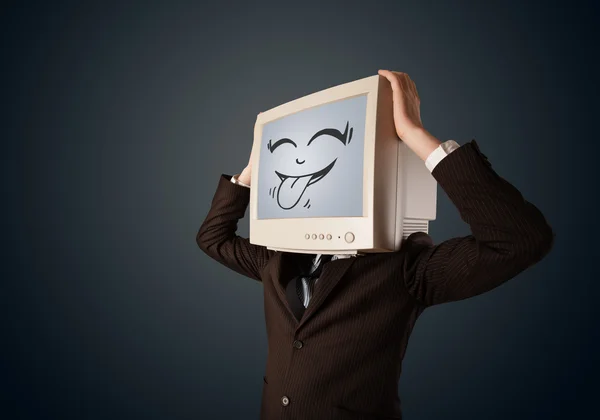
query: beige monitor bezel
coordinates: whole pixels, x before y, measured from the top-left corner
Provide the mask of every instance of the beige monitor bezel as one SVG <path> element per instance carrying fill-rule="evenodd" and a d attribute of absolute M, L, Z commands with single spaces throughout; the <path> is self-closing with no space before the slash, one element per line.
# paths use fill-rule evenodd
<path fill-rule="evenodd" d="M 374 245 L 374 168 L 378 96 L 381 76 L 376 75 L 323 90 L 281 105 L 259 114 L 255 124 L 253 148 L 252 180 L 258 179 L 258 164 L 260 157 L 263 126 L 268 123 L 292 114 L 314 107 L 362 95 L 367 95 L 364 148 L 363 189 L 363 217 L 294 218 L 257 220 L 257 188 L 251 188 L 250 197 L 250 241 L 254 244 L 266 246 L 271 249 L 294 252 L 319 253 L 344 253 L 353 254 L 362 249 L 371 249 Z M 352 232 L 354 238 L 352 242 L 347 241 L 347 232 Z M 311 235 L 309 239 L 304 238 L 306 234 Z M 327 239 L 328 234 L 332 235 L 331 239 Z M 347 189 L 352 186 L 342 186 Z M 313 234 L 318 236 L 313 240 Z"/>

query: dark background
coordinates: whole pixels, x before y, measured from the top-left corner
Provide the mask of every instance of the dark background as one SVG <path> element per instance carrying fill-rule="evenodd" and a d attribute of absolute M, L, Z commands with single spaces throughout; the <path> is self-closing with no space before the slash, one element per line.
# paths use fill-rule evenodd
<path fill-rule="evenodd" d="M 10 2 L 0 9 L 2 108 L 2 213 L 0 418 L 14 419 L 258 419 L 266 350 L 262 286 L 212 261 L 197 248 L 194 236 L 205 216 L 221 173 L 238 173 L 245 166 L 251 147 L 255 118 L 259 112 L 316 91 L 375 74 L 380 67 L 407 72 L 416 82 L 422 101 L 422 122 L 435 136 L 464 143 L 475 138 L 495 169 L 543 211 L 557 235 L 554 248 L 543 261 L 487 295 L 432 308 L 423 314 L 410 341 L 399 387 L 406 419 L 577 419 L 594 412 L 598 399 L 597 248 L 594 179 L 598 160 L 597 127 L 597 13 L 591 2 L 446 2 L 316 2 L 260 3 L 101 2 L 94 5 L 77 2 Z M 430 227 L 435 242 L 470 232 L 440 188 L 437 220 Z M 247 218 L 240 223 L 240 234 L 248 235 Z"/>

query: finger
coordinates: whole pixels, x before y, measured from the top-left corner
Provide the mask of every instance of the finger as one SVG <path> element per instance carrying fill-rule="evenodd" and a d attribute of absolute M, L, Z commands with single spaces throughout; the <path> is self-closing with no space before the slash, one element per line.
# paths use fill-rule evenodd
<path fill-rule="evenodd" d="M 413 93 L 414 94 L 416 99 L 420 102 L 420 98 L 417 90 L 416 85 L 413 80 L 409 78 L 410 84 L 411 89 Z"/>
<path fill-rule="evenodd" d="M 379 70 L 379 72 L 378 72 L 380 75 L 385 77 L 392 85 L 394 87 L 395 83 L 396 85 L 397 83 L 396 77 L 394 73 L 388 70 Z"/>
<path fill-rule="evenodd" d="M 393 72 L 386 70 L 379 70 L 379 74 L 384 77 L 390 82 L 393 92 L 401 92 L 402 89 L 399 83 L 399 81 L 397 75 Z"/>
<path fill-rule="evenodd" d="M 405 80 L 407 76 L 406 73 L 396 71 L 392 71 L 393 75 L 398 79 L 400 86 L 403 86 L 403 88 L 405 84 Z"/>
<path fill-rule="evenodd" d="M 399 72 L 391 71 L 384 71 L 382 75 L 387 78 L 390 82 L 392 87 L 392 91 L 393 101 L 396 104 L 402 104 L 404 101 L 404 99 L 406 88 L 402 86 L 402 77 L 403 73 Z"/>
<path fill-rule="evenodd" d="M 378 74 L 387 78 L 388 78 L 391 72 L 389 70 L 381 69 L 379 71 L 378 69 Z"/>
<path fill-rule="evenodd" d="M 418 99 L 418 93 L 415 82 L 411 79 L 409 75 L 407 73 L 406 77 L 411 90 L 415 95 Z"/>
<path fill-rule="evenodd" d="M 384 77 L 391 83 L 392 83 L 391 76 L 391 72 L 387 70 L 380 70 L 379 69 L 378 74 Z"/>
<path fill-rule="evenodd" d="M 414 82 L 407 73 L 398 73 L 401 77 L 403 81 L 403 88 L 405 88 L 406 93 L 411 95 L 415 97 L 416 99 L 420 101 L 420 99 L 416 88 L 416 84 Z"/>
<path fill-rule="evenodd" d="M 411 94 L 411 90 L 408 81 L 408 76 L 406 73 L 402 72 L 396 72 L 395 70 L 394 74 L 398 80 L 402 91 L 407 94 Z"/>

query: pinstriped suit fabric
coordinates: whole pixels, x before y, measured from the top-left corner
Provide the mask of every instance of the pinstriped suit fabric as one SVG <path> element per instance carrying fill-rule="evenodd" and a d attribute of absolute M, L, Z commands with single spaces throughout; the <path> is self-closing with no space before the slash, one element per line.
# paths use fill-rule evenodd
<path fill-rule="evenodd" d="M 299 298 L 288 292 L 290 283 L 299 274 L 298 267 L 306 266 L 306 255 L 276 252 L 253 244 L 236 234 L 238 221 L 245 215 L 249 200 L 249 189 L 231 183 L 229 174 L 221 176 L 208 213 L 197 234 L 197 243 L 207 255 L 235 271 L 263 283 L 264 307 L 268 341 L 268 352 L 260 419 L 317 420 L 326 419 L 349 420 L 401 419 L 401 407 L 397 391 L 402 362 L 410 334 L 419 315 L 429 306 L 468 298 L 493 289 L 542 259 L 552 247 L 554 234 L 541 212 L 532 204 L 525 200 L 517 189 L 496 174 L 476 143 L 472 141 L 460 147 L 440 162 L 431 172 L 471 229 L 472 234 L 434 245 L 426 233 L 412 234 L 399 251 L 335 260 L 325 263 L 306 310 L 298 311 Z"/>

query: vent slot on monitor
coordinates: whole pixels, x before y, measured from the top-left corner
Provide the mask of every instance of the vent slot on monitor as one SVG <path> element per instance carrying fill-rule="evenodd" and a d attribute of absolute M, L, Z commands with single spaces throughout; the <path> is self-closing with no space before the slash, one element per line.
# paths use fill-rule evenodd
<path fill-rule="evenodd" d="M 429 221 L 425 219 L 404 218 L 403 223 L 403 238 L 405 239 L 413 233 L 418 232 L 423 232 L 428 234 L 428 229 Z"/>

